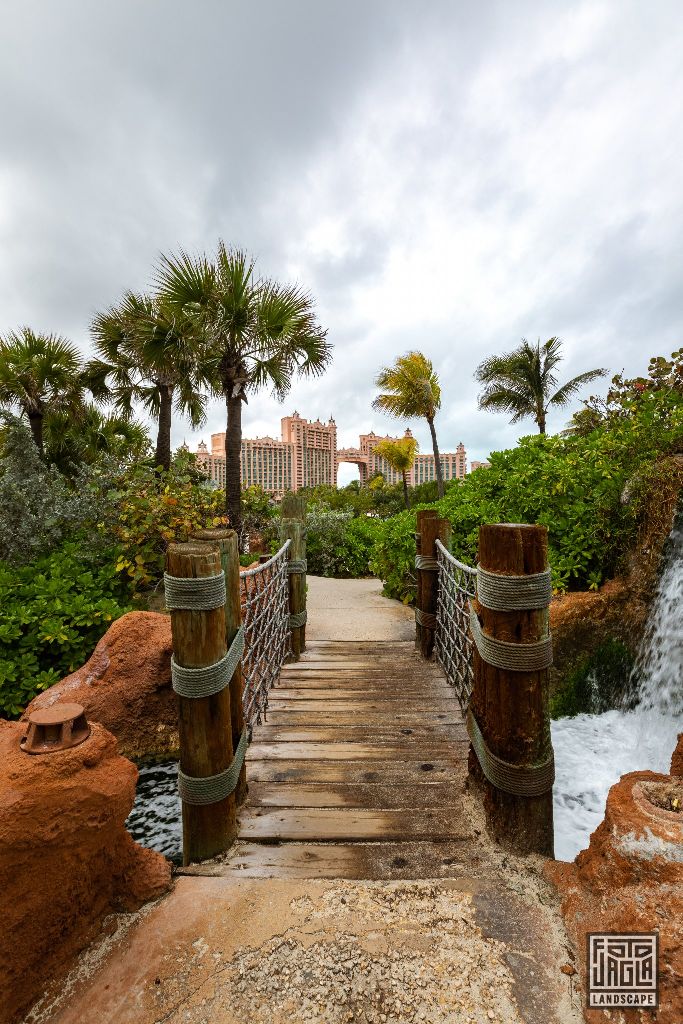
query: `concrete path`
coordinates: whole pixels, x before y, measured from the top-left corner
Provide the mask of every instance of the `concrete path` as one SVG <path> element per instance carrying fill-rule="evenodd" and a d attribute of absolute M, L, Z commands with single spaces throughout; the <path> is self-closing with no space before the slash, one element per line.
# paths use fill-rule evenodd
<path fill-rule="evenodd" d="M 338 580 L 308 575 L 307 579 L 308 589 L 307 596 L 308 618 L 306 634 L 309 640 L 356 641 L 400 641 L 413 639 L 415 631 L 413 610 L 397 601 L 382 596 L 382 583 L 376 579 L 360 579 Z"/>

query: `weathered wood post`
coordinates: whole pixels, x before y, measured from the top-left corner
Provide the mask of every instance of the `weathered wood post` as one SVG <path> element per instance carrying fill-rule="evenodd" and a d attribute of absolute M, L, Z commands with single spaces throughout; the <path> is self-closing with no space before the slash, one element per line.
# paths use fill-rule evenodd
<path fill-rule="evenodd" d="M 306 501 L 304 496 L 288 492 L 282 497 L 281 510 L 280 543 L 284 543 L 287 539 L 291 540 L 288 557 L 290 629 L 293 661 L 298 661 L 305 648 L 306 617 L 306 530 L 305 525 Z"/>
<path fill-rule="evenodd" d="M 521 524 L 482 525 L 479 535 L 478 599 L 472 602 L 471 626 L 475 641 L 474 660 L 474 684 L 468 715 L 468 730 L 471 741 L 468 771 L 481 786 L 488 829 L 498 842 L 518 852 L 553 856 L 553 815 L 552 790 L 554 767 L 549 714 L 549 668 L 553 658 L 548 624 L 551 587 L 547 559 L 547 528 Z"/>
<path fill-rule="evenodd" d="M 230 648 L 242 625 L 239 547 L 238 535 L 234 530 L 222 528 L 212 528 L 194 531 L 191 536 L 195 540 L 215 545 L 219 551 L 226 584 L 225 623 L 226 650 Z M 229 685 L 233 751 L 237 750 L 244 728 L 242 664 L 240 659 L 236 665 Z M 247 793 L 246 767 L 243 763 L 235 791 L 235 798 L 238 806 L 243 803 Z"/>
<path fill-rule="evenodd" d="M 185 864 L 210 858 L 228 848 L 236 834 L 235 796 L 230 771 L 233 764 L 233 751 L 229 680 L 224 667 L 226 655 L 225 588 L 219 551 L 212 545 L 199 543 L 169 544 L 166 561 L 167 571 L 165 577 L 166 602 L 171 614 L 173 648 L 172 681 L 178 695 L 180 754 L 179 778 L 183 823 L 183 859 Z"/>
<path fill-rule="evenodd" d="M 450 520 L 438 518 L 436 510 L 424 510 L 417 513 L 416 554 L 415 564 L 418 577 L 416 609 L 416 646 L 424 658 L 429 659 L 433 656 L 438 595 L 438 573 L 436 541 L 438 538 L 446 548 L 450 548 L 451 528 Z"/>

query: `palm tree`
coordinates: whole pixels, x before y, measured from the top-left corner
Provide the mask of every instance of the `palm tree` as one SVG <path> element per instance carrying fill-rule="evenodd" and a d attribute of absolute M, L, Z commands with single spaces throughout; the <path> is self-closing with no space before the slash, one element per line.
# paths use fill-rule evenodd
<path fill-rule="evenodd" d="M 26 326 L 15 332 L 10 332 L 0 340 L 0 403 L 18 407 L 28 419 L 33 438 L 40 454 L 44 454 L 43 434 L 45 417 L 52 411 L 68 411 L 72 413 L 81 407 L 83 399 L 82 362 L 78 349 L 67 340 L 57 335 L 36 333 Z"/>
<path fill-rule="evenodd" d="M 427 420 L 431 434 L 435 465 L 435 471 L 439 498 L 444 496 L 443 476 L 434 420 L 441 403 L 441 391 L 438 377 L 433 368 L 431 361 L 420 352 L 412 351 L 403 356 L 397 358 L 393 366 L 383 368 L 376 377 L 375 384 L 384 391 L 373 401 L 373 407 L 389 414 L 394 417 L 403 419 L 421 417 Z"/>
<path fill-rule="evenodd" d="M 95 398 L 112 404 L 121 417 L 131 417 L 135 401 L 140 402 L 147 413 L 157 422 L 156 465 L 168 471 L 171 461 L 171 432 L 173 411 L 188 417 L 194 428 L 204 423 L 206 398 L 201 389 L 203 381 L 199 366 L 197 341 L 194 331 L 194 320 L 174 314 L 158 297 L 126 292 L 120 304 L 96 315 L 90 327 L 100 359 L 91 361 L 86 369 L 88 386 Z"/>
<path fill-rule="evenodd" d="M 379 455 L 396 471 L 401 473 L 403 482 L 404 498 L 406 509 L 410 508 L 409 494 L 407 480 L 407 474 L 413 466 L 418 448 L 418 442 L 407 432 L 405 437 L 395 440 L 383 440 L 376 445 L 374 450 Z"/>
<path fill-rule="evenodd" d="M 498 356 L 492 356 L 480 363 L 475 373 L 475 379 L 485 386 L 478 400 L 480 408 L 511 413 L 511 423 L 516 423 L 529 416 L 533 417 L 541 434 L 546 433 L 546 416 L 550 408 L 566 406 L 570 400 L 582 386 L 604 375 L 607 371 L 603 369 L 587 371 L 571 379 L 556 390 L 557 377 L 554 371 L 562 359 L 562 342 L 558 337 L 552 337 L 541 345 L 540 338 L 534 347 L 524 338 L 519 347 L 511 352 Z"/>
<path fill-rule="evenodd" d="M 241 533 L 241 475 L 242 403 L 248 402 L 248 394 L 268 385 L 280 401 L 288 394 L 294 375 L 315 376 L 323 372 L 332 356 L 325 332 L 317 322 L 311 297 L 298 286 L 283 285 L 256 276 L 254 260 L 241 250 L 227 248 L 220 240 L 214 262 L 204 256 L 192 257 L 184 252 L 162 257 L 157 276 L 159 294 L 177 316 L 194 318 L 197 334 L 203 341 L 203 365 L 212 385 L 213 393 L 222 397 L 226 404 L 227 423 L 225 449 L 226 465 L 226 510 L 233 528 Z"/>
<path fill-rule="evenodd" d="M 84 405 L 76 422 L 69 413 L 60 411 L 49 414 L 45 421 L 45 448 L 47 461 L 68 475 L 83 464 L 92 464 L 103 454 L 145 456 L 149 450 L 149 436 L 144 426 L 129 416 L 109 415 L 102 412 L 96 405 L 90 403 Z"/>

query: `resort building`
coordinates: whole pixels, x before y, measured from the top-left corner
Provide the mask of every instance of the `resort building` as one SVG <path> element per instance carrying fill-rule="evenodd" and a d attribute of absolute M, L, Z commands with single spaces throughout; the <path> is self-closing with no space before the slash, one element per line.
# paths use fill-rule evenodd
<path fill-rule="evenodd" d="M 380 472 L 388 483 L 401 483 L 401 474 L 393 470 L 374 450 L 381 440 L 398 440 L 391 436 L 381 437 L 373 432 L 360 436 L 358 448 L 337 449 L 337 425 L 332 417 L 326 424 L 318 420 L 308 421 L 296 413 L 281 420 L 281 440 L 268 437 L 242 440 L 241 459 L 242 487 L 257 485 L 278 497 L 286 491 L 323 484 L 336 485 L 338 463 L 349 462 L 358 465 L 361 485 Z M 197 461 L 211 480 L 221 487 L 225 486 L 225 432 L 211 434 L 211 450 L 202 440 L 197 449 Z M 461 441 L 454 453 L 440 453 L 444 480 L 464 477 L 467 471 L 466 451 Z M 418 453 L 407 480 L 411 486 L 436 479 L 434 455 Z M 405 436 L 412 436 L 408 429 Z"/>

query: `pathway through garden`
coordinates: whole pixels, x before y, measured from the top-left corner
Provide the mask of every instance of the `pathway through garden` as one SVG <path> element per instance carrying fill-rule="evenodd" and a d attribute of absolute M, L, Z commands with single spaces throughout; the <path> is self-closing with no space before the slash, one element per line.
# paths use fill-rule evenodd
<path fill-rule="evenodd" d="M 89 948 L 61 992 L 49 994 L 27 1019 L 33 1024 L 267 1024 L 385 1022 L 567 1024 L 581 1019 L 579 996 L 572 990 L 571 957 L 553 894 L 540 875 L 540 861 L 508 857 L 485 840 L 476 801 L 466 789 L 466 738 L 458 706 L 438 667 L 421 662 L 410 643 L 412 612 L 381 597 L 377 581 L 310 580 L 308 648 L 300 663 L 287 666 L 271 700 L 267 723 L 257 728 L 248 758 L 249 797 L 240 815 L 241 837 L 226 857 L 183 871 L 170 895 L 139 913 L 110 919 L 104 939 Z"/>

